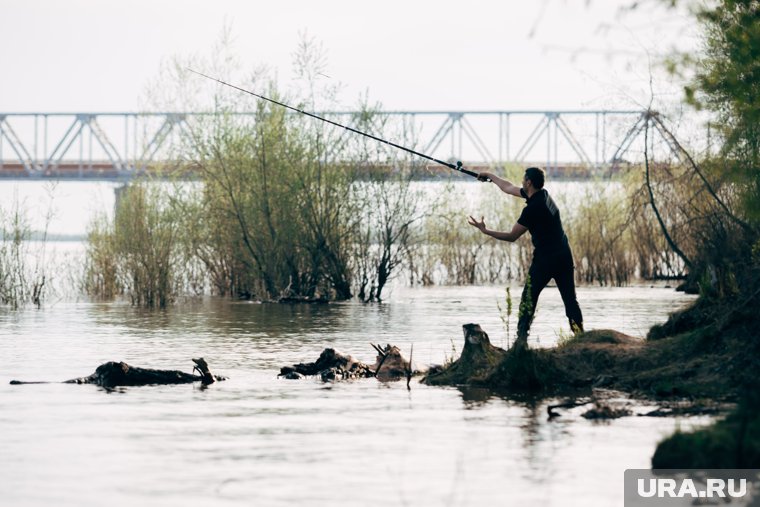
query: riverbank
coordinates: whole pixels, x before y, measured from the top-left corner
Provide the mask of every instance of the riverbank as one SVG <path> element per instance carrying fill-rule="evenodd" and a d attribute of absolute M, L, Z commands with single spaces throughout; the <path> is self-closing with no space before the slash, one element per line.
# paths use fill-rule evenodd
<path fill-rule="evenodd" d="M 568 396 L 587 396 L 591 389 L 600 388 L 622 391 L 635 398 L 665 402 L 683 402 L 696 412 L 717 404 L 737 403 L 737 408 L 712 426 L 690 433 L 676 433 L 659 444 L 652 461 L 653 468 L 757 468 L 760 464 L 760 419 L 754 386 L 760 345 L 755 333 L 760 320 L 752 304 L 737 305 L 719 304 L 701 299 L 691 306 L 675 313 L 664 324 L 653 327 L 645 341 L 609 329 L 589 331 L 576 337 L 566 338 L 555 347 L 546 349 L 514 348 L 506 351 L 492 345 L 486 333 L 477 325 L 464 325 L 465 343 L 461 357 L 440 373 L 431 375 L 423 380 L 429 385 L 454 385 L 463 384 L 485 387 L 507 395 L 522 396 L 528 393 L 545 397 Z M 627 415 L 613 411 L 607 413 L 611 417 Z"/>

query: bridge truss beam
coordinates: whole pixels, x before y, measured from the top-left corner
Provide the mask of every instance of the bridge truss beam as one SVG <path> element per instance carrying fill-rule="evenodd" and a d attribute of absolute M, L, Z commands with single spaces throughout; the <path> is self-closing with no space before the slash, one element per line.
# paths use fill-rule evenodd
<path fill-rule="evenodd" d="M 388 139 L 401 144 L 410 144 L 423 152 L 442 159 L 459 160 L 480 165 L 497 165 L 510 162 L 543 164 L 548 170 L 567 164 L 599 169 L 622 160 L 642 131 L 646 112 L 638 110 L 575 110 L 553 111 L 529 110 L 495 110 L 491 111 L 379 111 L 371 113 L 382 125 L 394 124 L 403 126 L 402 139 Z M 129 178 L 143 172 L 157 162 L 172 160 L 178 143 L 202 120 L 217 113 L 159 112 L 142 113 L 127 112 L 123 113 L 0 113 L 0 176 L 41 178 L 52 177 L 96 178 L 105 173 L 121 178 Z M 326 111 L 318 114 L 355 128 L 368 113 L 348 111 Z M 254 117 L 254 113 L 240 112 L 234 115 Z M 383 135 L 377 127 L 373 133 Z"/>

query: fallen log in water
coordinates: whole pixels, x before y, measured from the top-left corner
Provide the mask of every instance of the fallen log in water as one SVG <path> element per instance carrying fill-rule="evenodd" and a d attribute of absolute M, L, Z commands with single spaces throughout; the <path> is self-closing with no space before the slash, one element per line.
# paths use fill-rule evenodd
<path fill-rule="evenodd" d="M 387 343 L 385 347 L 374 344 L 370 344 L 378 353 L 373 369 L 376 377 L 382 380 L 394 380 L 402 378 L 409 378 L 414 375 L 423 374 L 428 372 L 432 369 L 439 369 L 439 366 L 426 366 L 415 363 L 411 360 L 412 356 L 410 350 L 410 358 L 408 359 L 403 355 L 400 349 L 396 346 Z"/>
<path fill-rule="evenodd" d="M 94 373 L 88 376 L 67 380 L 61 383 L 82 384 L 94 384 L 106 388 L 110 388 L 126 386 L 133 386 L 190 383 L 200 381 L 204 386 L 219 381 L 226 380 L 226 377 L 214 375 L 210 372 L 207 362 L 203 358 L 193 359 L 194 364 L 193 371 L 198 371 L 199 375 L 175 370 L 164 370 L 135 367 L 123 362 L 107 362 L 97 367 Z M 9 383 L 13 385 L 49 383 L 47 382 L 29 382 L 13 380 Z"/>
<path fill-rule="evenodd" d="M 282 367 L 279 375 L 289 379 L 297 379 L 307 376 L 319 375 L 324 381 L 339 379 L 370 377 L 374 375 L 374 371 L 371 370 L 369 366 L 357 360 L 351 356 L 343 354 L 331 348 L 325 348 L 316 361 L 308 363 L 300 363 L 290 366 Z"/>
<path fill-rule="evenodd" d="M 418 374 L 427 372 L 430 368 L 414 364 L 404 357 L 398 347 L 388 344 L 384 347 L 375 344 L 371 344 L 378 354 L 374 365 L 369 365 L 361 362 L 350 355 L 343 354 L 331 348 L 325 348 L 316 361 L 308 363 L 301 363 L 281 368 L 279 376 L 289 379 L 298 379 L 308 376 L 320 376 L 323 381 L 341 379 L 364 378 L 375 377 L 381 380 L 396 380 Z"/>

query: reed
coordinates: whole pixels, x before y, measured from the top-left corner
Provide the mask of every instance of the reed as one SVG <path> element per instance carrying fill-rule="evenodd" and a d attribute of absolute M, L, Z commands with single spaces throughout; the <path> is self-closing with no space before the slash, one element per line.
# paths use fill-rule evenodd
<path fill-rule="evenodd" d="M 30 303 L 40 308 L 46 294 L 48 285 L 47 281 L 45 250 L 47 225 L 42 237 L 37 243 L 36 249 L 31 244 L 31 231 L 27 217 L 27 212 L 15 198 L 9 210 L 0 207 L 0 304 L 8 307 L 13 310 L 17 310 Z"/>

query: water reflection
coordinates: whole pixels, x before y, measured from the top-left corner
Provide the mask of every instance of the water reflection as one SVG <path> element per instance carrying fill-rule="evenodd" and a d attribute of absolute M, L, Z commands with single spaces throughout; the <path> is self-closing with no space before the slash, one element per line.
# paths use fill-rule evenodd
<path fill-rule="evenodd" d="M 464 403 L 464 408 L 469 409 L 478 408 L 491 400 L 493 393 L 487 389 L 478 387 L 462 386 L 457 386 L 457 388 L 462 394 L 462 400 Z"/>
<path fill-rule="evenodd" d="M 376 356 L 368 342 L 395 344 L 408 351 L 413 342 L 415 361 L 441 363 L 453 344 L 461 350 L 463 322 L 478 321 L 498 346 L 504 338 L 495 303 L 503 287 L 437 288 L 429 290 L 397 288 L 387 304 L 274 305 L 243 303 L 209 298 L 160 312 L 145 312 L 123 304 L 62 304 L 40 311 L 0 313 L 0 460 L 4 500 L 9 505 L 43 505 L 76 506 L 101 504 L 183 505 L 193 501 L 215 505 L 321 505 L 335 502 L 336 496 L 396 504 L 443 505 L 504 505 L 506 497 L 515 505 L 596 505 L 619 504 L 623 469 L 647 466 L 656 441 L 676 427 L 675 420 L 628 417 L 599 427 L 570 410 L 548 422 L 545 400 L 508 398 L 477 388 L 439 388 L 413 383 L 409 391 L 404 381 L 383 383 L 370 379 L 325 384 L 315 379 L 293 381 L 276 378 L 280 366 L 316 359 L 324 347 L 333 346 L 368 363 Z M 230 377 L 203 390 L 198 385 L 154 386 L 120 389 L 107 396 L 95 386 L 61 385 L 7 386 L 10 378 L 60 380 L 89 374 L 102 362 L 119 359 L 137 366 L 191 371 L 191 356 L 206 358 L 213 372 Z M 620 290 L 581 288 L 592 327 L 613 327 L 633 335 L 687 300 L 681 295 L 660 289 L 632 288 Z M 561 301 L 548 292 L 540 304 L 533 343 L 551 344 L 555 327 L 562 325 Z M 705 418 L 677 423 L 684 428 Z M 597 479 L 593 485 L 581 480 L 588 475 Z"/>

